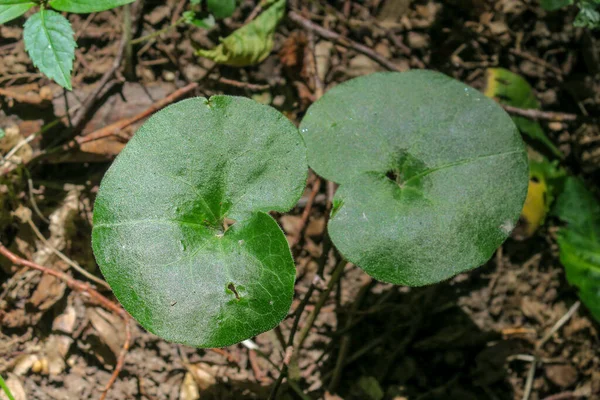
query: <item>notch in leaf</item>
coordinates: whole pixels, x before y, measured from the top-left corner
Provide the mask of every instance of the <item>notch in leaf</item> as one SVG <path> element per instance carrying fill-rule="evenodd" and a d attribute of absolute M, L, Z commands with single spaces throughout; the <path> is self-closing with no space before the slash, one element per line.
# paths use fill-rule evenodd
<path fill-rule="evenodd" d="M 94 208 L 93 249 L 104 276 L 127 311 L 148 330 L 170 341 L 201 347 L 220 347 L 233 344 L 275 327 L 287 314 L 292 301 L 295 276 L 295 267 L 285 236 L 276 222 L 267 212 L 274 210 L 284 212 L 293 207 L 303 192 L 307 175 L 306 150 L 302 139 L 294 125 L 276 110 L 242 97 L 215 96 L 209 99 L 197 98 L 182 101 L 159 112 L 146 122 L 117 158 L 103 179 Z"/>
<path fill-rule="evenodd" d="M 430 71 L 411 71 L 402 73 L 379 73 L 354 79 L 332 89 L 310 107 L 300 127 L 307 146 L 310 166 L 320 175 L 341 185 L 333 201 L 337 206 L 328 225 L 329 235 L 340 252 L 349 260 L 377 279 L 391 283 L 415 286 L 436 283 L 483 264 L 509 235 L 519 217 L 527 193 L 528 179 L 527 153 L 516 126 L 500 106 L 476 90 L 442 74 Z"/>

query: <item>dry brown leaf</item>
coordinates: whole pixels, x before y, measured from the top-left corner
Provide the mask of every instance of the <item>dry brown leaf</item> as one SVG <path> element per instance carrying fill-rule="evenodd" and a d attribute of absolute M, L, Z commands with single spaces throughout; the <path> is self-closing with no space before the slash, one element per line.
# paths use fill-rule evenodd
<path fill-rule="evenodd" d="M 301 67 L 303 62 L 305 49 L 308 43 L 305 33 L 302 31 L 294 31 L 285 40 L 279 52 L 279 57 L 283 65 L 289 68 Z"/>
<path fill-rule="evenodd" d="M 186 368 L 188 369 L 188 374 L 192 374 L 191 375 L 200 391 L 204 391 L 216 384 L 215 372 L 211 366 L 205 363 L 198 363 L 196 364 L 186 364 Z"/>
<path fill-rule="evenodd" d="M 197 385 L 191 372 L 187 372 L 182 383 L 179 394 L 179 400 L 196 400 L 200 399 L 200 395 L 198 385 Z"/>

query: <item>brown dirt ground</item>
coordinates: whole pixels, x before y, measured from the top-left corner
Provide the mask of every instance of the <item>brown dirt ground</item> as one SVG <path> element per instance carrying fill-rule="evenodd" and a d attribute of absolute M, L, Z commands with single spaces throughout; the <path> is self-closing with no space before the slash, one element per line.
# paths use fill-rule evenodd
<path fill-rule="evenodd" d="M 553 223 L 526 240 L 509 239 L 485 266 L 433 287 L 413 289 L 372 282 L 361 270 L 349 265 L 341 285 L 324 308 L 300 355 L 297 385 L 311 398 L 339 398 L 326 393 L 342 343 L 348 346 L 337 394 L 342 399 L 522 399 L 532 355 L 538 358 L 530 399 L 600 398 L 598 326 L 582 306 L 539 350 L 535 346 L 577 300 L 577 293 L 567 284 L 557 256 Z M 476 87 L 481 87 L 487 67 L 504 67 L 522 75 L 532 84 L 544 110 L 600 115 L 600 40 L 597 34 L 573 27 L 574 9 L 548 13 L 530 0 L 402 0 L 320 1 L 290 1 L 291 6 L 324 27 L 369 47 L 403 70 L 423 67 L 439 70 Z M 18 268 L 3 259 L 0 263 L 0 374 L 30 399 L 96 399 L 109 378 L 124 337 L 122 320 L 91 304 L 57 280 Z M 196 95 L 223 93 L 253 97 L 279 109 L 297 123 L 314 98 L 315 82 L 309 51 L 310 35 L 287 19 L 278 27 L 275 51 L 260 66 L 239 69 L 214 65 L 193 55 L 194 46 L 208 47 L 243 22 L 253 9 L 256 1 L 245 0 L 233 16 L 208 32 L 184 25 L 133 48 L 133 75 L 125 84 L 119 74 L 85 118 L 82 135 L 137 114 L 188 82 L 200 81 Z M 78 133 L 61 123 L 18 152 L 17 166 L 1 167 L 0 235 L 3 243 L 26 257 L 51 268 L 68 269 L 13 212 L 22 206 L 39 208 L 32 219 L 52 245 L 100 277 L 90 249 L 90 216 L 95 192 L 109 162 L 139 125 L 135 124 L 114 137 L 94 142 L 78 150 L 60 147 Z M 79 42 L 74 73 L 74 91 L 65 96 L 61 88 L 39 75 L 24 51 L 21 38 L 23 18 L 0 27 L 0 86 L 14 94 L 0 96 L 0 124 L 14 140 L 2 147 L 3 155 L 18 141 L 80 105 L 112 63 L 120 45 L 122 9 L 90 15 L 70 15 Z M 265 399 L 277 373 L 275 367 L 240 344 L 219 352 L 169 344 L 133 325 L 133 341 L 122 372 L 107 398 L 192 399 L 198 389 L 203 399 Z M 331 187 L 321 184 L 303 236 L 299 237 L 300 220 L 316 177 L 310 176 L 305 196 L 293 211 L 279 220 L 294 246 L 298 269 L 295 308 L 313 280 L 321 253 L 326 210 Z M 599 126 L 576 123 L 544 123 L 544 129 L 566 155 L 565 165 L 591 182 L 600 182 Z M 318 67 L 327 88 L 353 77 L 385 69 L 367 56 L 315 36 Z M 185 8 L 185 1 L 146 1 L 137 25 L 138 37 L 162 29 L 176 20 Z M 253 339 L 274 365 L 281 365 L 284 351 L 274 330 Z M 286 382 L 280 398 L 300 398 Z M 293 319 L 287 318 L 280 327 L 286 338 Z"/>

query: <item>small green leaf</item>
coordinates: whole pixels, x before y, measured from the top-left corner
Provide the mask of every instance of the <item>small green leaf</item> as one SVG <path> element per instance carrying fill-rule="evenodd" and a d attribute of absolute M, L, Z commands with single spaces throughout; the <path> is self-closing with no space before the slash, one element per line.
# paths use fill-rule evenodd
<path fill-rule="evenodd" d="M 519 75 L 505 69 L 499 68 L 491 68 L 487 70 L 487 84 L 484 92 L 488 97 L 496 99 L 502 104 L 504 104 L 525 109 L 540 109 L 540 105 L 531 87 L 527 81 Z M 542 144 L 555 156 L 562 158 L 563 156 L 559 150 L 546 135 L 542 127 L 538 122 L 524 117 L 514 116 L 513 120 L 523 134 L 534 141 Z"/>
<path fill-rule="evenodd" d="M 1 128 L 0 129 L 0 139 L 2 139 L 6 136 L 6 132 Z"/>
<path fill-rule="evenodd" d="M 545 10 L 550 11 L 554 11 L 559 9 L 573 4 L 573 0 L 540 0 L 540 4 Z"/>
<path fill-rule="evenodd" d="M 0 0 L 0 5 L 10 5 L 27 4 L 32 3 L 32 0 Z"/>
<path fill-rule="evenodd" d="M 236 0 L 207 0 L 207 5 L 208 11 L 212 13 L 217 19 L 221 19 L 226 18 L 232 15 L 235 10 L 236 6 Z"/>
<path fill-rule="evenodd" d="M 554 212 L 558 217 L 567 223 L 566 227 L 560 229 L 558 239 L 561 263 L 564 265 L 568 282 L 579 289 L 579 297 L 588 308 L 596 320 L 600 321 L 600 203 L 591 192 L 587 189 L 582 181 L 576 178 L 570 177 L 565 182 L 564 190 L 557 200 Z"/>
<path fill-rule="evenodd" d="M 286 4 L 286 0 L 279 0 L 273 4 L 265 11 L 252 21 L 225 38 L 221 39 L 221 43 L 213 49 L 209 50 L 198 50 L 197 55 L 208 58 L 218 63 L 223 64 L 240 67 L 258 64 L 264 60 L 270 53 L 273 48 L 274 42 L 274 32 L 279 22 L 284 16 Z"/>
<path fill-rule="evenodd" d="M 53 11 L 42 8 L 39 12 L 31 16 L 24 25 L 24 37 L 25 47 L 31 58 L 35 66 L 39 68 L 41 72 L 63 87 L 70 90 L 72 89 L 70 76 L 73 66 L 76 44 L 74 38 L 74 33 L 68 20 L 58 13 Z"/>
<path fill-rule="evenodd" d="M 8 398 L 10 400 L 15 400 L 15 399 L 10 390 L 10 389 L 0 374 L 0 387 L 4 392 Z"/>
<path fill-rule="evenodd" d="M 136 0 L 51 0 L 49 3 L 52 8 L 61 11 L 75 13 L 89 13 L 103 11 L 129 4 Z"/>
<path fill-rule="evenodd" d="M 582 27 L 591 29 L 595 29 L 600 27 L 600 1 L 594 0 L 583 0 L 578 3 L 580 10 L 574 22 L 574 26 L 578 27 Z"/>
<path fill-rule="evenodd" d="M 11 5 L 0 5 L 0 24 L 2 24 L 19 17 L 27 12 L 31 8 L 36 4 L 31 2 L 22 3 Z"/>
<path fill-rule="evenodd" d="M 214 95 L 210 100 L 198 98 L 182 101 L 159 112 L 146 122 L 117 158 L 103 179 L 94 208 L 93 249 L 104 276 L 127 311 L 145 328 L 167 340 L 199 347 L 221 347 L 236 343 L 272 328 L 286 316 L 292 301 L 295 276 L 294 263 L 284 234 L 268 211 L 286 211 L 293 207 L 303 191 L 307 174 L 306 151 L 303 141 L 294 125 L 274 109 L 244 98 Z"/>
<path fill-rule="evenodd" d="M 512 231 L 523 207 L 528 185 L 528 160 L 522 140 L 513 122 L 497 103 L 475 90 L 442 74 L 430 71 L 410 71 L 403 73 L 379 73 L 351 80 L 332 89 L 309 108 L 300 128 L 307 145 L 310 166 L 320 175 L 341 184 L 335 197 L 336 211 L 329 222 L 328 231 L 333 242 L 343 255 L 376 279 L 392 283 L 416 286 L 435 283 L 483 264 Z"/>

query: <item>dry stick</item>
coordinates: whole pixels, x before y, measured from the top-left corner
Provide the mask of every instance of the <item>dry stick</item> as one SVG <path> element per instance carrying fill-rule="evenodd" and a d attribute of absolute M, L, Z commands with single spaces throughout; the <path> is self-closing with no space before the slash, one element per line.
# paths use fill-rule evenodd
<path fill-rule="evenodd" d="M 291 327 L 287 344 L 285 350 L 287 354 L 288 349 L 292 350 L 293 348 L 295 336 L 298 328 L 300 319 L 306 306 L 310 300 L 310 299 L 316 287 L 314 279 L 310 285 L 304 297 L 294 312 L 294 320 Z M 319 265 L 316 276 L 322 276 L 329 257 L 329 252 L 332 246 L 331 242 L 328 235 L 324 236 L 322 253 L 319 260 Z M 289 356 L 286 354 L 283 365 L 279 373 L 279 375 L 273 386 L 270 396 L 270 398 L 274 399 L 282 382 L 284 377 L 287 373 L 288 366 L 291 355 L 291 351 Z"/>
<path fill-rule="evenodd" d="M 93 275 L 84 269 L 78 264 L 74 261 L 69 258 L 63 253 L 50 244 L 48 241 L 39 230 L 30 217 L 29 216 L 24 220 L 27 222 L 38 238 L 44 245 L 70 266 L 80 273 L 89 279 L 102 286 L 110 290 L 110 286 L 104 281 Z"/>
<path fill-rule="evenodd" d="M 307 202 L 303 211 L 299 225 L 298 234 L 290 243 L 290 247 L 296 246 L 300 241 L 306 229 L 308 219 L 314 203 L 315 198 L 319 191 L 321 186 L 321 178 L 317 177 L 313 185 L 312 190 L 307 200 Z"/>
<path fill-rule="evenodd" d="M 502 106 L 508 113 L 534 120 L 543 120 L 565 122 L 578 121 L 595 123 L 593 122 L 598 122 L 598 118 L 577 115 L 573 114 L 558 112 L 552 112 L 533 109 L 524 109 L 503 104 Z"/>
<path fill-rule="evenodd" d="M 337 43 L 343 46 L 351 48 L 367 56 L 386 68 L 393 71 L 399 71 L 399 69 L 396 65 L 366 46 L 348 39 L 337 33 L 324 28 L 303 17 L 299 14 L 291 10 L 288 14 L 288 18 L 299 25 L 308 30 L 313 32 L 326 39 Z"/>
<path fill-rule="evenodd" d="M 121 351 L 118 357 L 117 363 L 109 381 L 103 390 L 100 400 L 104 400 L 108 391 L 116 380 L 123 366 L 125 357 L 128 351 L 131 339 L 131 334 L 128 322 L 130 316 L 119 306 L 111 301 L 94 289 L 87 283 L 75 279 L 63 272 L 51 269 L 40 265 L 22 258 L 13 253 L 0 242 L 0 253 L 13 263 L 21 266 L 37 270 L 41 272 L 55 277 L 65 282 L 70 288 L 88 296 L 92 300 L 108 310 L 113 312 L 122 318 L 125 322 L 125 326 L 126 338 Z"/>
<path fill-rule="evenodd" d="M 564 316 L 559 319 L 542 339 L 538 341 L 535 347 L 536 350 L 540 350 L 543 346 L 574 314 L 580 306 L 581 302 L 577 300 L 577 302 L 573 304 Z M 531 394 L 533 383 L 538 362 L 538 356 L 532 356 L 531 365 L 529 369 L 522 399 L 524 400 L 528 400 Z"/>
<path fill-rule="evenodd" d="M 577 395 L 573 392 L 562 392 L 564 393 L 560 393 L 548 396 L 541 400 L 568 400 L 578 398 L 584 396 Z"/>
<path fill-rule="evenodd" d="M 298 313 L 294 322 L 288 343 L 288 348 L 292 346 L 292 359 L 298 357 L 298 353 L 302 346 L 320 311 L 336 283 L 339 282 L 347 262 L 343 257 L 332 273 L 331 277 L 325 290 L 321 294 L 315 306 L 309 315 L 300 333 L 300 337 L 295 344 L 294 338 L 300 316 L 314 288 L 313 282 L 299 307 L 300 312 Z M 271 400 L 276 399 L 279 388 L 285 375 L 287 374 L 289 362 L 285 362 L 275 383 L 272 388 L 269 398 Z"/>
<path fill-rule="evenodd" d="M 294 350 L 298 353 L 301 348 L 321 309 L 329 297 L 329 295 L 337 282 L 338 282 L 343 274 L 344 269 L 348 262 L 348 261 L 342 258 L 332 273 L 331 277 L 325 290 L 321 294 L 318 301 L 309 315 L 300 333 L 300 336 Z"/>
<path fill-rule="evenodd" d="M 85 99 L 82 104 L 82 107 L 72 120 L 74 131 L 78 132 L 83 128 L 87 115 L 93 107 L 97 99 L 104 88 L 115 75 L 120 66 L 123 59 L 128 42 L 127 35 L 123 35 L 117 54 L 109 70 L 105 72 L 96 87 Z"/>
<path fill-rule="evenodd" d="M 29 192 L 31 204 L 34 211 L 45 223 L 49 224 L 50 222 L 43 214 L 39 208 L 35 199 L 33 184 L 33 182 L 31 178 L 27 178 L 29 179 L 27 180 Z"/>
<path fill-rule="evenodd" d="M 68 144 L 68 147 L 72 148 L 82 144 L 90 142 L 118 134 L 123 129 L 147 117 L 184 96 L 198 87 L 198 82 L 193 82 L 177 90 L 168 96 L 154 104 L 150 107 L 142 112 L 130 118 L 124 119 L 107 126 L 85 136 L 79 136 L 73 141 Z"/>
<path fill-rule="evenodd" d="M 245 82 L 241 82 L 223 77 L 218 78 L 218 82 L 235 87 L 243 89 L 247 89 L 251 91 L 263 91 L 269 89 L 270 86 L 266 84 L 254 84 Z"/>
<path fill-rule="evenodd" d="M 351 337 L 349 333 L 347 333 L 342 336 L 340 343 L 340 347 L 333 375 L 328 387 L 328 391 L 331 393 L 335 393 L 340 381 L 345 359 L 349 349 L 350 349 L 350 342 Z M 358 310 L 362 302 L 362 300 L 373 284 L 373 280 L 370 278 L 361 288 L 351 308 L 345 324 L 345 329 L 349 329 L 352 324 L 354 315 Z"/>

